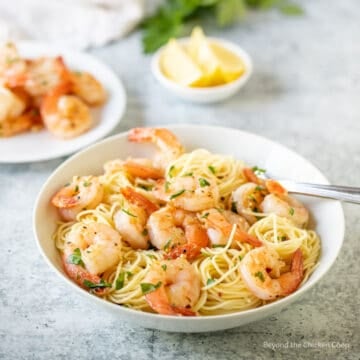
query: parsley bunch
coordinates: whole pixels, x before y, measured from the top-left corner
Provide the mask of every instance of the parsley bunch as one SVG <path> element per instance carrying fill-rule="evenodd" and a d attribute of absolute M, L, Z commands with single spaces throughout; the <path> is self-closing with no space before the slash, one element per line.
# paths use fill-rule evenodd
<path fill-rule="evenodd" d="M 303 13 L 302 9 L 297 5 L 287 0 L 167 0 L 164 5 L 159 8 L 156 14 L 146 20 L 143 24 L 144 31 L 142 40 L 144 53 L 149 53 L 153 52 L 166 43 L 170 38 L 180 36 L 184 34 L 184 24 L 189 20 L 209 14 L 214 15 L 218 26 L 223 27 L 230 25 L 245 17 L 248 10 L 253 9 L 266 10 L 272 8 L 276 8 L 285 14 L 292 15 L 298 15 Z"/>

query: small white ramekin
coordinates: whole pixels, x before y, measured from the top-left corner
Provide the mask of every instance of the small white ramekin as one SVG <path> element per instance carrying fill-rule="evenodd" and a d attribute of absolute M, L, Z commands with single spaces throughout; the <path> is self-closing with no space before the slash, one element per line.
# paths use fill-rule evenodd
<path fill-rule="evenodd" d="M 178 97 L 191 102 L 198 103 L 209 103 L 222 101 L 236 93 L 241 88 L 245 85 L 252 73 L 253 69 L 252 61 L 248 53 L 241 48 L 241 47 L 234 43 L 217 38 L 208 38 L 210 42 L 215 42 L 239 56 L 245 65 L 245 72 L 237 79 L 227 84 L 210 87 L 191 87 L 179 85 L 170 79 L 166 77 L 162 71 L 160 64 L 160 60 L 164 47 L 160 48 L 153 56 L 151 64 L 152 73 L 159 83 Z M 186 44 L 190 38 L 184 38 L 178 39 L 180 44 Z"/>

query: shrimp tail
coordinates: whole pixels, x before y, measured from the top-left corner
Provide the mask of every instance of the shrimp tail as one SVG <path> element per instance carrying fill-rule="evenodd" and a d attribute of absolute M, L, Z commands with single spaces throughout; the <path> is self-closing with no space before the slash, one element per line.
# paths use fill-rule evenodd
<path fill-rule="evenodd" d="M 158 180 L 156 179 L 160 179 L 164 177 L 164 172 L 159 169 L 152 167 L 139 164 L 133 161 L 126 161 L 123 165 L 125 171 L 132 175 L 132 176 L 137 177 L 144 179 L 149 179 L 147 178 Z"/>
<path fill-rule="evenodd" d="M 192 260 L 196 258 L 200 253 L 202 248 L 208 246 L 209 240 L 207 235 L 206 230 L 197 224 L 184 225 L 185 234 L 186 240 L 187 238 L 187 243 L 179 246 L 174 247 L 166 256 L 167 258 L 174 259 L 182 255 L 186 255 L 187 260 Z"/>
<path fill-rule="evenodd" d="M 158 313 L 165 315 L 196 316 L 196 313 L 190 309 L 186 307 L 181 307 L 172 305 L 168 303 L 166 294 L 165 289 L 162 287 L 153 292 L 146 295 L 145 294 L 145 298 L 150 307 Z"/>
<path fill-rule="evenodd" d="M 122 188 L 121 191 L 122 195 L 129 201 L 133 203 L 138 206 L 143 207 L 149 215 L 159 209 L 158 205 L 157 205 L 151 201 L 141 194 L 137 192 L 132 188 L 128 186 L 129 187 Z"/>
<path fill-rule="evenodd" d="M 79 265 L 72 264 L 68 262 L 66 255 L 64 253 L 63 258 L 63 264 L 65 271 L 69 277 L 75 281 L 79 286 L 87 290 L 89 290 L 89 289 L 85 284 L 86 280 L 94 284 L 99 284 L 101 280 L 99 276 L 92 274 L 87 271 L 82 267 Z M 95 290 L 96 294 L 101 295 L 105 293 L 107 289 L 101 288 L 95 288 Z"/>
<path fill-rule="evenodd" d="M 246 179 L 250 182 L 252 182 L 258 185 L 263 186 L 264 186 L 265 183 L 264 180 L 259 178 L 254 172 L 251 168 L 244 168 L 243 171 L 243 173 Z"/>
<path fill-rule="evenodd" d="M 288 193 L 286 189 L 278 182 L 277 181 L 272 179 L 269 179 L 265 181 L 265 185 L 268 191 L 273 194 L 278 195 L 287 195 Z"/>
<path fill-rule="evenodd" d="M 303 256 L 302 252 L 299 247 L 294 253 L 292 258 L 291 271 L 280 276 L 279 281 L 283 291 L 283 295 L 288 295 L 295 291 L 299 286 L 303 278 Z"/>
<path fill-rule="evenodd" d="M 255 247 L 259 247 L 264 245 L 263 244 L 260 240 L 244 231 L 241 231 L 241 230 L 237 228 L 235 234 L 234 239 L 239 241 L 243 243 L 247 243 Z"/>

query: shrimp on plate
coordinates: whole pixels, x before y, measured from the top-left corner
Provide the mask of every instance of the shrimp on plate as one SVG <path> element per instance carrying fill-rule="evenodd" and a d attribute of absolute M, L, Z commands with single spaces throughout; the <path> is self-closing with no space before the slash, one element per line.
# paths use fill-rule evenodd
<path fill-rule="evenodd" d="M 94 209 L 102 200 L 104 191 L 103 186 L 100 182 L 98 177 L 94 176 L 74 176 L 70 184 L 68 184 L 62 188 L 53 196 L 51 201 L 54 206 L 58 208 L 59 213 L 63 220 L 68 221 L 75 221 L 77 214 L 83 210 Z"/>
<path fill-rule="evenodd" d="M 0 84 L 4 85 L 11 88 L 19 86 L 24 84 L 28 67 L 27 62 L 21 58 L 19 53 L 16 47 L 13 43 L 9 42 L 1 46 L 0 47 Z"/>
<path fill-rule="evenodd" d="M 106 100 L 107 95 L 105 90 L 101 83 L 92 75 L 90 73 L 81 71 L 77 71 L 75 72 L 71 72 L 72 92 L 79 97 L 86 103 L 91 106 L 98 106 L 103 104 Z"/>
<path fill-rule="evenodd" d="M 61 56 L 50 58 L 44 57 L 29 61 L 25 80 L 23 85 L 25 90 L 32 96 L 36 98 L 43 97 L 57 87 L 66 85 L 70 87 L 70 73 L 65 64 Z"/>
<path fill-rule="evenodd" d="M 154 159 L 154 168 L 166 169 L 170 162 L 176 159 L 184 153 L 184 149 L 182 145 L 174 134 L 167 129 L 163 128 L 135 128 L 131 129 L 128 135 L 128 139 L 133 142 L 142 143 L 151 143 L 155 144 L 158 150 Z"/>
<path fill-rule="evenodd" d="M 184 255 L 190 260 L 194 259 L 199 255 L 202 248 L 208 246 L 208 238 L 205 230 L 201 225 L 195 214 L 185 211 L 181 209 L 177 209 L 171 206 L 166 206 L 157 211 L 152 213 L 149 218 L 147 223 L 147 227 L 152 245 L 167 252 L 167 258 L 175 258 Z"/>
<path fill-rule="evenodd" d="M 283 273 L 281 271 L 285 264 L 284 262 L 280 260 L 278 253 L 272 248 L 263 246 L 259 248 L 254 249 L 247 253 L 241 262 L 240 267 L 240 271 L 245 284 L 252 293 L 259 298 L 265 300 L 272 300 L 282 296 L 288 295 L 295 291 L 300 285 L 303 279 L 303 256 L 301 250 L 297 248 L 292 257 L 291 267 L 290 271 Z"/>
<path fill-rule="evenodd" d="M 178 258 L 174 260 L 165 260 L 153 263 L 149 271 L 145 277 L 141 286 L 147 302 L 154 311 L 160 314 L 166 315 L 189 316 L 195 316 L 196 314 L 192 309 L 200 297 L 201 285 L 200 278 L 195 269 L 185 258 Z"/>
<path fill-rule="evenodd" d="M 92 126 L 92 117 L 88 107 L 85 103 L 75 96 L 69 95 L 65 95 L 68 90 L 68 85 L 65 84 L 55 88 L 47 94 L 44 98 L 40 108 L 41 113 L 44 123 L 50 132 L 51 131 L 57 137 L 66 139 L 75 137 L 87 131 Z"/>
<path fill-rule="evenodd" d="M 216 208 L 203 211 L 198 217 L 204 224 L 211 244 L 217 246 L 226 245 L 233 228 L 233 224 L 237 226 L 234 235 L 232 245 L 236 241 L 243 243 L 247 243 L 253 246 L 257 247 L 262 245 L 262 242 L 255 237 L 247 233 L 249 225 L 245 219 L 239 215 L 227 210 L 218 209 Z"/>
<path fill-rule="evenodd" d="M 101 278 L 100 275 L 109 269 L 117 265 L 120 260 L 121 252 L 121 237 L 119 233 L 108 225 L 94 222 L 94 223 L 85 224 L 71 230 L 68 235 L 65 244 L 63 256 L 63 263 L 65 270 L 69 277 L 82 287 L 88 289 L 93 289 L 99 294 L 104 293 L 104 287 L 110 287 L 110 284 L 106 284 Z"/>
<path fill-rule="evenodd" d="M 153 203 L 141 194 L 137 192 L 131 187 L 127 187 L 122 189 L 121 188 L 121 193 L 127 201 L 114 215 L 115 228 L 119 231 L 125 241 L 129 243 L 132 248 L 137 249 L 148 249 L 150 240 L 146 226 L 149 215 L 158 209 L 157 205 Z"/>
<path fill-rule="evenodd" d="M 159 200 L 167 202 L 176 207 L 189 211 L 196 212 L 215 207 L 219 200 L 219 189 L 214 179 L 206 179 L 202 177 L 194 175 L 189 176 L 173 178 L 171 181 L 159 180 L 153 191 L 154 196 Z"/>

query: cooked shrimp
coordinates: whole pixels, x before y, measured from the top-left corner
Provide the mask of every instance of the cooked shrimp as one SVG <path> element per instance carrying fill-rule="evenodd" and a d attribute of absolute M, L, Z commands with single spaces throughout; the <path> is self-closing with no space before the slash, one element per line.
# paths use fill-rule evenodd
<path fill-rule="evenodd" d="M 80 99 L 74 96 L 64 94 L 67 90 L 67 86 L 65 85 L 56 88 L 46 95 L 40 109 L 43 120 L 46 126 L 54 135 L 64 139 L 76 137 L 89 129 L 92 124 L 92 118 L 88 106 L 83 103 Z"/>
<path fill-rule="evenodd" d="M 168 130 L 164 128 L 135 128 L 130 130 L 128 137 L 129 140 L 135 142 L 150 142 L 156 145 L 159 151 L 157 153 L 154 160 L 154 167 L 164 169 L 168 166 L 170 162 L 176 159 L 184 153 L 184 148 L 174 134 Z"/>
<path fill-rule="evenodd" d="M 219 209 L 211 209 L 203 211 L 199 218 L 204 224 L 207 230 L 207 234 L 212 245 L 226 245 L 232 230 L 235 223 L 237 226 L 234 236 L 233 241 L 238 241 L 244 243 L 248 243 L 254 246 L 261 246 L 262 242 L 253 236 L 247 233 L 249 226 L 244 218 L 230 211 L 223 210 Z"/>
<path fill-rule="evenodd" d="M 93 176 L 75 176 L 71 183 L 60 189 L 53 197 L 51 201 L 53 205 L 57 207 L 61 217 L 66 221 L 71 221 L 75 220 L 78 213 L 83 210 L 95 208 L 102 200 L 103 196 L 103 186 L 97 177 Z"/>
<path fill-rule="evenodd" d="M 194 175 L 190 176 L 173 178 L 171 182 L 161 180 L 159 181 L 153 191 L 154 196 L 158 199 L 167 202 L 176 207 L 189 211 L 196 212 L 215 207 L 219 199 L 219 190 L 215 180 L 206 179 L 198 176 Z"/>
<path fill-rule="evenodd" d="M 138 177 L 144 179 L 156 179 L 154 180 L 160 179 L 164 177 L 164 170 L 154 167 L 152 162 L 150 159 L 142 158 L 129 158 L 125 161 L 118 159 L 112 160 L 105 163 L 104 168 L 105 172 L 111 173 L 119 171 L 124 171 L 128 174 L 134 177 Z"/>
<path fill-rule="evenodd" d="M 264 201 L 260 205 L 262 212 L 267 213 L 275 213 L 276 215 L 290 219 L 294 224 L 300 227 L 304 227 L 308 223 L 309 217 L 309 212 L 300 201 L 288 195 L 280 195 L 270 194 L 265 197 Z"/>
<path fill-rule="evenodd" d="M 252 182 L 250 182 L 242 185 L 235 190 L 232 194 L 230 200 L 232 209 L 236 210 L 236 212 L 246 218 L 247 221 L 252 224 L 257 221 L 256 216 L 247 213 L 247 211 L 258 212 L 261 204 L 267 191 L 262 186 Z"/>
<path fill-rule="evenodd" d="M 303 278 L 303 259 L 301 250 L 299 249 L 294 252 L 292 259 L 291 270 L 288 272 L 281 274 L 281 270 L 285 264 L 279 259 L 279 255 L 274 249 L 266 247 L 260 247 L 260 248 L 252 250 L 246 254 L 240 265 L 240 271 L 245 284 L 252 293 L 259 298 L 265 300 L 272 300 L 278 297 L 288 295 L 296 290 L 299 286 Z"/>
<path fill-rule="evenodd" d="M 36 109 L 32 109 L 14 118 L 10 118 L 0 123 L 0 137 L 8 137 L 30 130 L 37 131 L 43 127 L 42 121 L 40 116 Z"/>
<path fill-rule="evenodd" d="M 115 227 L 132 248 L 137 249 L 147 249 L 149 246 L 149 236 L 146 227 L 147 221 L 150 214 L 158 209 L 157 205 L 153 203 L 141 194 L 129 187 L 120 190 L 127 201 L 120 210 L 115 213 L 114 216 Z"/>
<path fill-rule="evenodd" d="M 19 96 L 15 92 L 8 89 L 4 87 L 0 86 L 0 123 L 12 119 L 19 117 L 23 113 L 26 108 L 26 102 Z"/>
<path fill-rule="evenodd" d="M 195 316 L 196 314 L 192 309 L 200 297 L 201 285 L 200 278 L 195 269 L 185 258 L 178 258 L 174 260 L 164 260 L 153 264 L 144 279 L 144 283 L 141 284 L 146 300 L 152 309 L 158 313 L 165 315 L 174 315 Z"/>
<path fill-rule="evenodd" d="M 63 260 L 65 270 L 70 277 L 83 288 L 93 288 L 99 292 L 103 292 L 102 288 L 104 284 L 101 280 L 100 275 L 110 268 L 114 266 L 119 262 L 121 253 L 121 238 L 120 234 L 108 225 L 96 222 L 85 225 L 83 225 L 72 230 L 69 234 L 65 244 Z"/>
<path fill-rule="evenodd" d="M 12 87 L 21 86 L 25 83 L 27 68 L 27 64 L 25 60 L 21 58 L 15 45 L 10 42 L 0 46 L 0 83 L 12 88 Z"/>
<path fill-rule="evenodd" d="M 199 254 L 201 249 L 207 246 L 208 242 L 208 238 L 205 229 L 202 228 L 201 224 L 194 214 L 178 209 L 174 208 L 170 206 L 166 206 L 155 212 L 150 215 L 147 225 L 152 245 L 159 249 L 162 249 L 168 252 L 168 257 L 175 258 L 185 253 L 188 259 L 193 259 Z"/>
<path fill-rule="evenodd" d="M 105 90 L 101 83 L 93 76 L 87 72 L 71 72 L 72 90 L 74 94 L 78 96 L 86 103 L 91 106 L 98 106 L 103 104 L 106 100 L 107 95 Z"/>
<path fill-rule="evenodd" d="M 34 97 L 40 97 L 45 95 L 57 87 L 67 85 L 70 87 L 70 74 L 61 56 L 57 57 L 51 58 L 44 57 L 29 61 L 24 87 L 27 92 Z"/>

